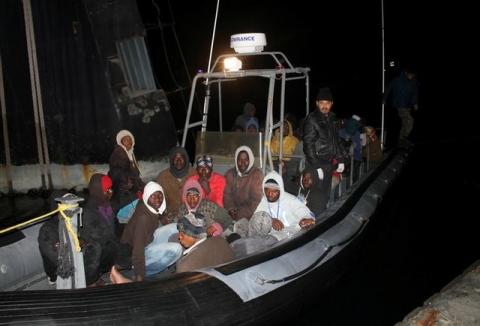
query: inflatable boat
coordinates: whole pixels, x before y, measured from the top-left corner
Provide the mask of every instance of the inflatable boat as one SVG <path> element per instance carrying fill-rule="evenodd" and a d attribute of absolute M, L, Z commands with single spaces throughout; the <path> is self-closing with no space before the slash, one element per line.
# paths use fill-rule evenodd
<path fill-rule="evenodd" d="M 379 164 L 369 166 L 368 160 L 355 181 L 347 177 L 333 189 L 329 207 L 319 216 L 315 226 L 307 230 L 302 230 L 290 237 L 262 250 L 219 266 L 214 266 L 186 273 L 179 273 L 149 281 L 85 288 L 77 279 L 77 274 L 81 274 L 81 263 L 67 281 L 57 281 L 57 288 L 48 285 L 38 248 L 37 237 L 41 222 L 5 236 L 0 254 L 0 325 L 119 325 L 123 324 L 146 325 L 216 325 L 271 324 L 288 320 L 302 306 L 333 285 L 352 262 L 356 252 L 362 245 L 362 238 L 372 218 L 382 218 L 375 213 L 383 198 L 399 176 L 406 163 L 410 153 L 409 149 L 397 149 L 386 153 Z M 192 128 L 202 128 L 195 137 L 196 155 L 209 152 L 214 158 L 214 169 L 222 173 L 234 164 L 231 149 L 224 148 L 228 144 L 238 145 L 238 133 L 222 131 L 222 101 L 218 101 L 219 131 L 214 132 L 207 128 L 212 85 L 217 85 L 219 98 L 223 87 L 245 78 L 258 77 L 268 81 L 264 132 L 246 136 L 240 140 L 254 148 L 257 164 L 264 172 L 274 169 L 272 154 L 265 144 L 269 142 L 276 127 L 283 129 L 283 123 L 273 121 L 273 110 L 279 110 L 280 122 L 284 120 L 285 88 L 287 81 L 302 80 L 305 86 L 305 108 L 308 115 L 309 93 L 308 68 L 295 68 L 281 52 L 262 52 L 254 54 L 247 50 L 239 54 L 245 58 L 261 55 L 269 57 L 275 62 L 272 68 L 243 70 L 217 71 L 219 60 L 232 56 L 219 57 L 209 72 L 197 74 L 193 83 L 181 146 L 188 146 L 188 134 Z M 197 84 L 205 84 L 203 110 L 200 121 L 190 122 Z M 275 83 L 280 83 L 279 100 L 274 100 Z M 250 39 L 244 36 L 236 36 L 235 43 Z M 253 51 L 260 45 L 253 44 Z M 280 151 L 278 159 L 283 159 Z"/>

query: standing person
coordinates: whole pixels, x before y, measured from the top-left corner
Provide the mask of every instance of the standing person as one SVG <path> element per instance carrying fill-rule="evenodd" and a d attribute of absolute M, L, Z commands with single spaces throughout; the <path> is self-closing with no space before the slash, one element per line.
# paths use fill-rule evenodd
<path fill-rule="evenodd" d="M 182 147 L 178 147 L 171 148 L 169 155 L 169 161 L 170 165 L 168 169 L 163 170 L 157 177 L 156 180 L 164 189 L 167 208 L 166 212 L 169 219 L 176 216 L 180 207 L 182 204 L 182 192 L 184 184 L 189 177 L 195 174 L 195 169 L 190 165 L 189 156 L 186 150 Z"/>
<path fill-rule="evenodd" d="M 254 166 L 254 156 L 252 150 L 247 146 L 239 146 L 235 152 L 235 167 L 227 171 L 225 175 L 226 183 L 224 194 L 224 206 L 228 211 L 233 220 L 238 220 L 244 218 L 250 220 L 263 195 L 262 184 L 263 178 L 263 174 L 261 170 Z"/>
<path fill-rule="evenodd" d="M 174 263 L 182 256 L 182 247 L 177 243 L 168 242 L 169 237 L 177 232 L 176 224 L 172 223 L 159 227 L 159 223 L 160 215 L 164 213 L 166 208 L 163 189 L 158 183 L 151 181 L 145 186 L 142 199 L 137 205 L 134 213 L 124 230 L 121 241 L 130 245 L 131 249 L 131 256 L 135 274 L 134 281 L 142 281 L 144 278 L 161 272 Z"/>
<path fill-rule="evenodd" d="M 144 183 L 141 178 L 139 168 L 134 153 L 135 139 L 131 132 L 127 130 L 122 130 L 117 133 L 116 140 L 117 144 L 112 153 L 109 160 L 109 170 L 108 174 L 112 180 L 114 194 L 112 201 L 116 207 L 120 208 L 130 203 L 136 196 L 140 196 L 141 191 L 144 187 Z"/>
<path fill-rule="evenodd" d="M 303 139 L 303 148 L 306 158 L 306 164 L 316 169 L 320 178 L 319 187 L 322 191 L 323 198 L 321 202 L 325 204 L 329 202 L 332 179 L 332 174 L 334 171 L 342 173 L 345 167 L 345 161 L 347 157 L 345 149 L 340 145 L 338 131 L 335 122 L 335 116 L 331 110 L 333 103 L 332 91 L 328 88 L 320 88 L 316 97 L 316 105 L 317 109 L 310 113 L 304 122 Z"/>
<path fill-rule="evenodd" d="M 418 83 L 416 79 L 416 74 L 414 70 L 410 68 L 405 68 L 402 72 L 389 83 L 385 92 L 384 99 L 384 103 L 386 103 L 390 96 L 391 99 L 391 104 L 397 109 L 401 122 L 401 128 L 399 134 L 399 144 L 402 145 L 408 142 L 408 137 L 413 129 L 414 119 L 411 114 L 411 109 L 418 110 Z"/>

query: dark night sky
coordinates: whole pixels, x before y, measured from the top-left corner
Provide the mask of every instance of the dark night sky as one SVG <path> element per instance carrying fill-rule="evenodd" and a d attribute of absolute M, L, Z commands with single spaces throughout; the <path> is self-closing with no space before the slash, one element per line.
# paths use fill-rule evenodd
<path fill-rule="evenodd" d="M 221 0 L 216 32 L 213 59 L 220 54 L 233 52 L 229 47 L 229 35 L 243 32 L 266 32 L 267 42 L 266 51 L 283 51 L 295 66 L 310 66 L 312 82 L 311 94 L 315 94 L 317 87 L 327 85 L 333 88 L 336 102 L 335 109 L 340 116 L 359 112 L 376 124 L 380 121 L 382 64 L 381 13 L 381 1 L 359 2 L 325 2 L 297 1 L 290 3 L 281 3 L 277 1 L 247 1 L 238 2 Z M 466 9 L 449 5 L 420 5 L 417 0 L 384 1 L 385 51 L 386 66 L 391 59 L 397 63 L 397 68 L 386 68 L 385 77 L 387 81 L 396 75 L 398 68 L 405 64 L 413 65 L 417 69 L 421 88 L 420 100 L 421 110 L 417 118 L 426 134 L 430 134 L 431 126 L 452 124 L 452 117 L 445 118 L 446 107 L 445 100 L 438 95 L 460 91 L 464 87 L 458 83 L 460 73 L 469 68 L 464 57 L 468 52 L 462 50 L 466 44 L 463 39 L 471 29 L 465 15 Z M 164 24 L 175 23 L 175 29 L 191 76 L 199 69 L 206 70 L 207 66 L 216 5 L 216 1 L 171 1 L 171 14 L 167 2 L 159 1 L 160 19 Z M 159 29 L 149 29 L 148 37 L 152 58 L 160 85 L 168 91 L 176 88 L 165 68 L 165 59 Z M 171 28 L 167 26 L 163 30 L 172 67 L 179 84 L 185 87 L 189 84 L 175 44 L 171 40 Z M 151 27 L 158 26 L 155 7 L 149 2 L 138 1 L 146 25 Z M 465 124 L 458 114 L 454 124 Z M 457 113 L 464 105 L 456 105 Z M 461 60 L 456 59 L 459 53 L 463 56 Z"/>

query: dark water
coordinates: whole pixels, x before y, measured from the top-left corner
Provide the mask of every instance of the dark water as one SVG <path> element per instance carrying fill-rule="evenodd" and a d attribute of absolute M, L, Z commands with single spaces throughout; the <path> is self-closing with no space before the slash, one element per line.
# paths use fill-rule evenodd
<path fill-rule="evenodd" d="M 480 172 L 473 168 L 465 171 L 461 171 L 458 161 L 460 157 L 478 147 L 479 143 L 446 143 L 437 144 L 418 144 L 407 167 L 396 185 L 385 199 L 364 239 L 363 246 L 354 265 L 333 288 L 313 299 L 313 304 L 304 308 L 293 323 L 299 325 L 392 325 L 401 320 L 413 309 L 422 305 L 425 300 L 444 286 L 480 257 L 478 249 L 478 231 L 475 227 L 478 214 L 476 207 L 480 192 Z"/>

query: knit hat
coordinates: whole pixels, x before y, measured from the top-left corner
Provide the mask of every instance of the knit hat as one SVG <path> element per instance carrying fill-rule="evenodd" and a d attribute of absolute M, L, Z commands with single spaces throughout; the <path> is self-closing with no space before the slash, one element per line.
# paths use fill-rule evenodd
<path fill-rule="evenodd" d="M 107 175 L 103 175 L 101 178 L 101 182 L 102 190 L 104 193 L 108 191 L 108 190 L 112 188 L 112 182 L 111 178 Z"/>
<path fill-rule="evenodd" d="M 272 228 L 272 224 L 271 217 L 269 213 L 264 211 L 258 211 L 254 213 L 249 222 L 248 229 L 248 237 L 264 237 L 269 234 Z"/>
<path fill-rule="evenodd" d="M 212 236 L 220 236 L 223 232 L 224 231 L 223 228 L 220 223 L 216 222 L 211 225 L 211 227 L 215 228 L 214 229 L 214 233 L 213 231 Z"/>
<path fill-rule="evenodd" d="M 212 158 L 208 155 L 202 155 L 198 157 L 196 163 L 198 168 L 199 167 L 203 166 L 207 166 L 210 168 L 214 167 L 213 166 L 213 162 Z"/>
<path fill-rule="evenodd" d="M 245 125 L 245 131 L 248 131 L 248 129 L 250 126 L 254 126 L 256 129 L 258 133 L 259 129 L 259 124 L 257 118 L 253 117 L 252 117 L 248 119 Z"/>
<path fill-rule="evenodd" d="M 192 220 L 192 215 L 191 213 L 180 218 L 177 223 L 177 227 L 178 231 L 183 233 L 189 236 L 197 239 L 201 239 L 207 237 L 206 230 L 206 226 L 201 223 L 196 223 L 196 220 L 201 220 L 201 218 L 197 218 L 197 216 L 202 214 L 195 214 L 195 218 L 194 216 Z M 194 221 L 195 225 L 190 221 Z"/>
<path fill-rule="evenodd" d="M 324 100 L 329 101 L 333 101 L 333 99 L 332 94 L 330 88 L 326 87 L 322 88 L 320 88 L 317 94 L 316 99 L 318 101 Z"/>

